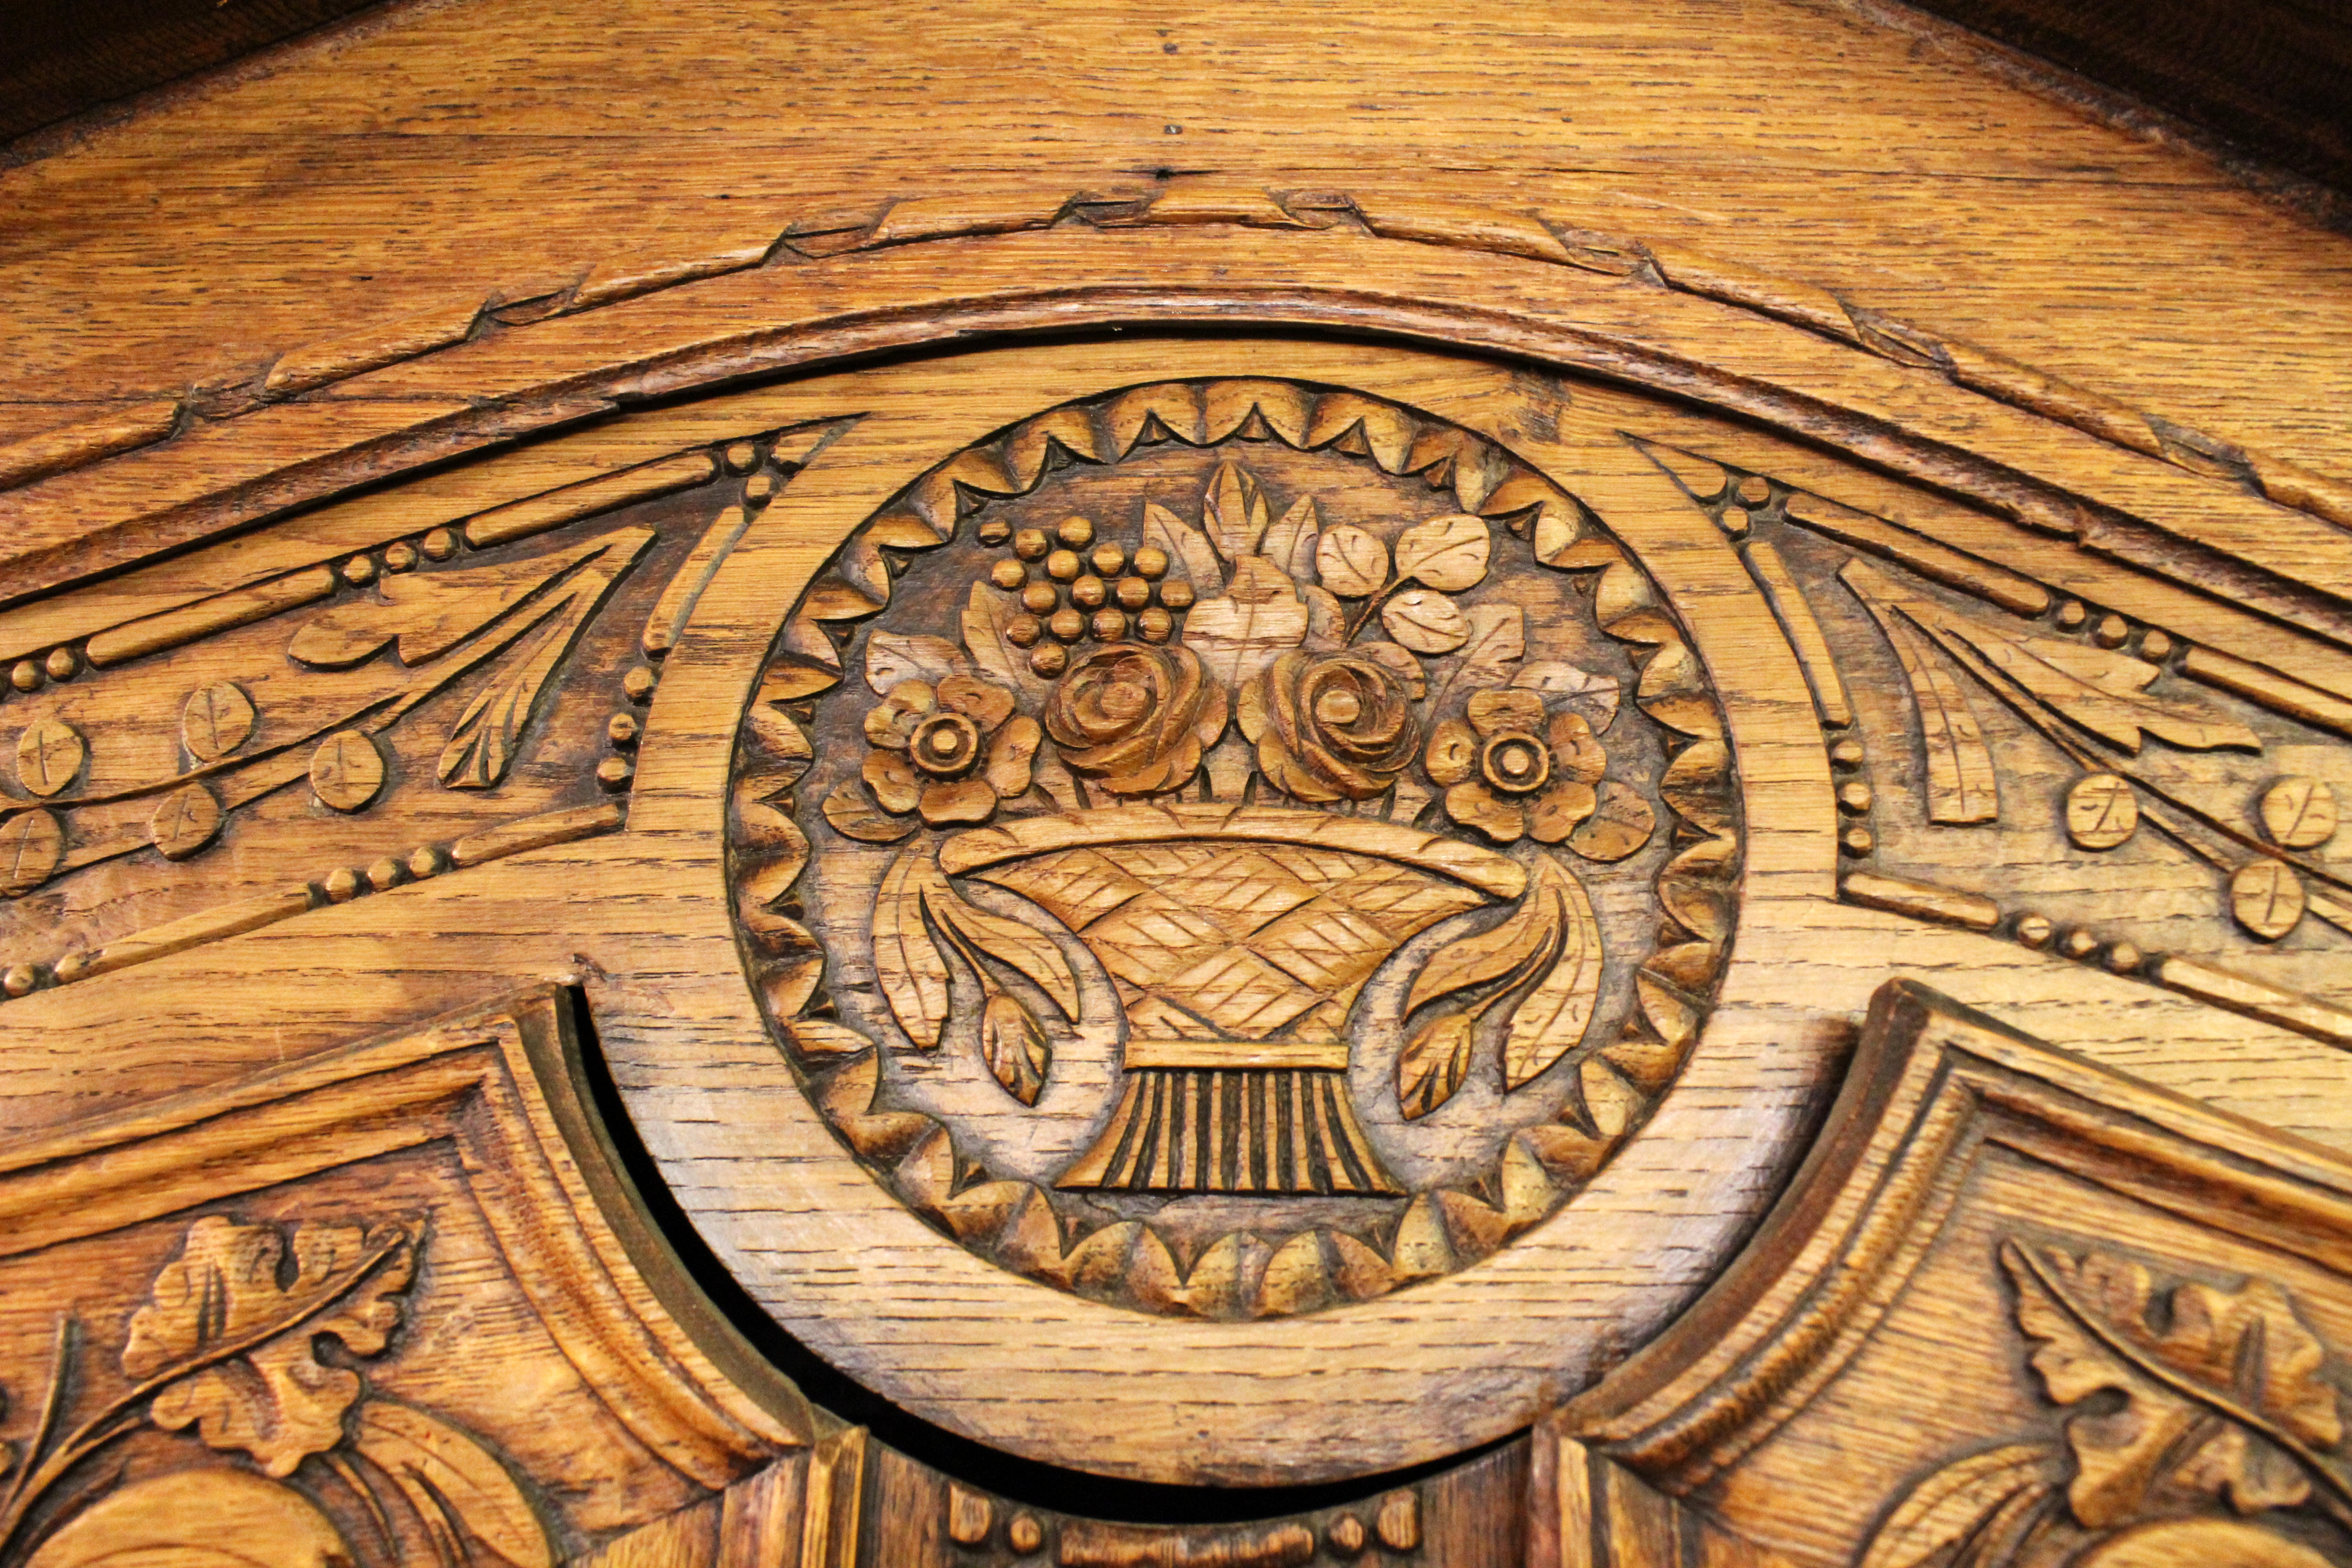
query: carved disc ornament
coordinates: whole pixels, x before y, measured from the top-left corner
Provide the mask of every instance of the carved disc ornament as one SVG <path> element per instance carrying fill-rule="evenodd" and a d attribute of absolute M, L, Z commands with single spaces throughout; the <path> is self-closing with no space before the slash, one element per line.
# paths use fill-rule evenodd
<path fill-rule="evenodd" d="M 1044 413 L 941 462 L 863 525 L 791 608 L 738 737 L 730 825 L 732 900 L 749 972 L 770 1026 L 812 1100 L 877 1182 L 964 1246 L 1027 1278 L 1144 1311 L 1245 1319 L 1363 1300 L 1473 1263 L 1557 1210 L 1636 1128 L 1687 1055 L 1726 960 L 1741 832 L 1721 713 L 1702 667 L 1643 573 L 1578 500 L 1485 438 L 1390 403 L 1339 390 L 1257 380 L 1152 384 Z"/>

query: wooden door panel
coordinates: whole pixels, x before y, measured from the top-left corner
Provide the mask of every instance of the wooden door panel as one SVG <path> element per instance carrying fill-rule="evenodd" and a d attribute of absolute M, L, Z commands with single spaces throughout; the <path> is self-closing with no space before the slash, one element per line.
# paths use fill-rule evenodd
<path fill-rule="evenodd" d="M 2352 494 L 2268 386 L 2251 423 L 2153 408 L 2186 349 L 2107 380 L 2085 344 L 2152 337 L 2144 301 L 2062 329 L 2063 376 L 1979 344 L 1989 318 L 1912 289 L 1894 313 L 1768 246 L 1453 171 L 1300 181 L 1265 157 L 1111 185 L 1057 172 L 921 186 L 597 237 L 562 268 L 509 234 L 470 272 L 337 321 L 270 308 L 268 351 L 47 424 L 0 449 L 0 1560 L 877 1565 L 1790 1564 L 1906 1568 L 2352 1561 L 2341 1410 L 2352 943 Z"/>

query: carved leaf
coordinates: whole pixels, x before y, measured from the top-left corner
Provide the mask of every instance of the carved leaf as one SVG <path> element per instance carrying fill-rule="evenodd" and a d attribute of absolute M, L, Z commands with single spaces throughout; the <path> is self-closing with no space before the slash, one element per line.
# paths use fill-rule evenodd
<path fill-rule="evenodd" d="M 1404 1011 L 1408 1016 L 1428 1003 L 1514 973 L 1523 979 L 1550 963 L 1559 952 L 1563 910 L 1555 886 L 1540 876 L 1509 917 L 1491 929 L 1457 939 L 1438 949 L 1423 967 L 1410 989 Z"/>
<path fill-rule="evenodd" d="M 873 946 L 877 980 L 900 1027 L 916 1049 L 936 1049 L 947 1016 L 949 991 L 948 968 L 924 921 L 921 872 L 929 863 L 920 847 L 902 851 L 886 872 L 877 893 L 873 929 Z"/>
<path fill-rule="evenodd" d="M 1920 717 L 1926 758 L 1929 821 L 1955 825 L 1996 821 L 1999 815 L 1997 773 L 1979 723 L 1961 687 L 1918 631 L 1902 616 L 1887 613 L 1864 599 L 1898 656 Z"/>
<path fill-rule="evenodd" d="M 519 753 L 519 743 L 535 704 L 586 617 L 575 616 L 543 626 L 532 634 L 460 716 L 438 760 L 436 773 L 445 788 L 487 790 L 500 782 Z"/>
<path fill-rule="evenodd" d="M 1308 651 L 1335 652 L 1346 647 L 1347 635 L 1346 614 L 1337 596 L 1327 589 L 1312 584 L 1300 584 L 1299 591 L 1307 606 L 1308 628 L 1301 646 Z"/>
<path fill-rule="evenodd" d="M 1407 1120 L 1418 1120 L 1441 1107 L 1455 1094 L 1466 1076 L 1475 1041 L 1475 1016 L 1465 1013 L 1445 1013 L 1428 1022 L 1411 1038 L 1400 1055 L 1397 1067 L 1400 1104 Z"/>
<path fill-rule="evenodd" d="M 124 1568 L 130 1564 L 171 1564 L 177 1568 L 336 1568 L 353 1561 L 349 1544 L 325 1513 L 296 1489 L 241 1469 L 210 1466 L 151 1476 L 109 1489 L 49 1534 L 24 1563 L 25 1568 Z"/>
<path fill-rule="evenodd" d="M 503 1465 L 473 1436 L 424 1411 L 379 1398 L 368 1401 L 360 1411 L 354 1447 L 392 1481 L 428 1529 L 446 1568 L 551 1568 L 555 1556 L 538 1516 Z"/>
<path fill-rule="evenodd" d="M 2144 691 L 2162 672 L 2160 667 L 2124 654 L 1992 625 L 1903 590 L 1882 574 L 1860 561 L 1849 561 L 1839 574 L 1882 618 L 1890 611 L 1899 612 L 1997 692 L 2011 688 L 2129 753 L 2137 753 L 2145 731 L 2186 750 L 2261 749 L 2259 739 L 2246 728 L 2200 702 L 2147 697 Z"/>
<path fill-rule="evenodd" d="M 1550 854 L 1543 854 L 1536 861 L 1537 882 L 1559 907 L 1559 940 L 1548 973 L 1530 994 L 1507 1008 L 1509 1026 L 1504 1043 L 1505 1087 L 1513 1091 L 1542 1074 L 1582 1039 L 1599 994 L 1602 948 L 1600 926 L 1580 882 Z"/>
<path fill-rule="evenodd" d="M 1006 628 L 1019 610 L 1016 599 L 986 583 L 973 583 L 961 618 L 962 639 L 973 665 L 990 679 L 1034 701 L 1042 698 L 1048 687 L 1031 672 L 1026 657 L 1005 635 Z"/>
<path fill-rule="evenodd" d="M 1414 579 L 1428 587 L 1446 592 L 1466 591 L 1483 580 L 1488 569 L 1491 547 L 1491 529 L 1484 519 L 1465 513 L 1447 516 L 1408 528 L 1399 536 L 1395 550 L 1396 575 L 1401 579 Z"/>
<path fill-rule="evenodd" d="M 2265 858 L 2251 860 L 2233 872 L 2229 888 L 2232 915 L 2248 932 L 2265 942 L 2277 941 L 2294 930 L 2311 902 L 2302 879 L 2292 868 L 2277 860 Z"/>
<path fill-rule="evenodd" d="M 1239 560 L 1231 593 L 1221 598 L 1197 603 L 1187 614 L 1183 642 L 1198 655 L 1204 668 L 1228 691 L 1236 691 L 1282 654 L 1301 647 L 1308 630 L 1309 609 L 1287 577 L 1264 557 L 1251 556 Z"/>
<path fill-rule="evenodd" d="M 1218 555 L 1205 535 L 1166 509 L 1153 502 L 1145 506 L 1144 544 L 1159 547 L 1170 559 L 1169 578 L 1189 582 L 1200 602 L 1213 599 L 1225 592 L 1223 567 Z"/>
<path fill-rule="evenodd" d="M 1443 711 L 1454 697 L 1505 686 L 1525 654 L 1525 612 L 1517 605 L 1500 604 L 1477 605 L 1467 611 L 1468 637 L 1457 653 L 1448 659 L 1431 686 L 1432 712 Z"/>
<path fill-rule="evenodd" d="M 1379 592 L 1389 581 L 1389 555 L 1386 546 L 1370 531 L 1349 524 L 1326 531 L 1318 543 L 1315 555 L 1317 569 L 1322 586 L 1343 597 L 1365 597 Z"/>
<path fill-rule="evenodd" d="M 1938 1469 L 1914 1488 L 1874 1533 L 1857 1568 L 1991 1568 L 2010 1563 L 2018 1536 L 2055 1486 L 2051 1473 L 2055 1452 L 2046 1445 L 2016 1443 L 1975 1454 Z"/>
<path fill-rule="evenodd" d="M 933 862 L 925 858 L 908 875 L 909 885 L 918 885 L 924 907 L 946 930 L 975 950 L 1030 979 L 1073 1021 L 1078 1016 L 1080 1005 L 1076 980 L 1058 947 L 1043 933 L 1023 922 L 984 910 L 960 897 Z"/>
<path fill-rule="evenodd" d="M 2231 1293 L 2189 1282 L 2171 1290 L 2160 1330 L 2149 1321 L 2157 1292 L 2147 1268 L 2095 1250 L 2081 1256 L 2009 1242 L 2000 1261 L 2018 1289 L 2018 1324 L 2036 1345 L 2031 1361 L 2057 1404 L 2074 1405 L 2105 1389 L 2125 1400 L 2112 1413 L 2074 1415 L 2065 1428 L 2078 1468 L 2068 1494 L 2075 1516 L 2093 1529 L 2124 1523 L 2147 1511 L 2151 1495 L 2168 1488 L 2227 1500 L 2241 1512 L 2298 1505 L 2310 1495 L 2311 1479 L 2291 1448 L 2332 1450 L 2344 1434 L 2335 1392 L 2322 1373 L 2326 1352 L 2275 1285 L 2253 1279 Z"/>
<path fill-rule="evenodd" d="M 1605 863 L 1624 859 L 1641 849 L 1655 828 L 1655 814 L 1644 797 L 1624 784 L 1612 780 L 1601 784 L 1595 810 L 1568 838 L 1569 847 L 1584 858 Z"/>
<path fill-rule="evenodd" d="M 868 635 L 866 651 L 866 679 L 876 693 L 885 695 L 901 680 L 916 679 L 935 687 L 950 675 L 969 671 L 970 662 L 953 643 L 935 636 L 896 634 L 877 630 Z"/>
<path fill-rule="evenodd" d="M 345 668 L 363 663 L 396 641 L 396 658 L 409 668 L 426 663 L 484 629 L 557 580 L 610 552 L 624 564 L 634 560 L 654 536 L 649 530 L 627 529 L 577 547 L 524 560 L 446 572 L 424 572 L 382 578 L 377 595 L 331 607 L 308 620 L 294 635 L 288 650 L 296 660 L 318 668 Z"/>
<path fill-rule="evenodd" d="M 1051 1048 L 1042 1026 L 1025 1005 L 1010 994 L 1000 992 L 988 998 L 982 1023 L 982 1048 L 985 1061 L 1001 1086 L 1024 1106 L 1034 1106 L 1044 1087 L 1051 1058 Z"/>
<path fill-rule="evenodd" d="M 290 1232 L 292 1279 L 282 1283 L 289 1240 L 276 1226 L 240 1224 L 217 1215 L 200 1219 L 188 1230 L 180 1253 L 153 1280 L 148 1300 L 133 1316 L 122 1358 L 124 1373 L 142 1385 L 161 1385 L 151 1405 L 151 1419 L 168 1431 L 196 1425 L 206 1445 L 249 1453 L 271 1476 L 289 1476 L 307 1456 L 331 1449 L 343 1439 L 343 1417 L 364 1389 L 356 1371 L 320 1363 L 312 1352 L 319 1337 L 334 1336 L 351 1356 L 373 1357 L 385 1348 L 414 1273 L 415 1235 L 404 1226 L 300 1225 Z"/>
<path fill-rule="evenodd" d="M 446 788 L 486 790 L 501 782 L 520 752 L 521 736 L 555 673 L 599 608 L 653 540 L 651 530 L 625 530 L 576 557 L 577 570 L 553 595 L 531 606 L 528 618 L 542 622 L 509 652 L 488 685 L 461 714 L 438 761 L 437 774 Z M 410 636 L 402 634 L 400 657 L 412 665 L 439 650 L 412 656 Z"/>
<path fill-rule="evenodd" d="M 1382 626 L 1395 641 L 1417 653 L 1434 655 L 1446 653 L 1464 646 L 1470 635 L 1470 624 L 1455 602 L 1442 593 L 1414 588 L 1390 599 L 1380 610 Z"/>
<path fill-rule="evenodd" d="M 1235 560 L 1256 552 L 1271 521 L 1270 506 L 1254 476 L 1239 465 L 1230 461 L 1219 464 L 1204 496 L 1203 515 L 1204 529 L 1227 559 Z"/>
<path fill-rule="evenodd" d="M 1512 678 L 1510 686 L 1538 692 L 1584 717 L 1595 734 L 1605 733 L 1616 716 L 1622 693 L 1617 679 L 1560 661 L 1542 661 L 1523 665 Z"/>
<path fill-rule="evenodd" d="M 1319 517 L 1312 496 L 1300 498 L 1266 532 L 1259 551 L 1291 577 L 1303 582 L 1314 574 L 1316 556 L 1320 536 Z"/>
<path fill-rule="evenodd" d="M 2258 806 L 2265 833 L 2274 843 L 2288 848 L 2312 848 L 2326 844 L 2336 832 L 2338 818 L 2334 789 L 2324 780 L 2303 775 L 2291 775 L 2280 779 L 2264 793 Z"/>

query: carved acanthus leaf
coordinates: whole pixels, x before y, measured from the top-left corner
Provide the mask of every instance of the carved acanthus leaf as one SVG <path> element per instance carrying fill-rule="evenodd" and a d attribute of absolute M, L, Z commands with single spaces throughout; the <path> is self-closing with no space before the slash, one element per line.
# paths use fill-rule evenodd
<path fill-rule="evenodd" d="M 373 1397 L 362 1405 L 356 1424 L 354 1448 L 386 1477 L 438 1541 L 467 1543 L 444 1557 L 443 1568 L 470 1568 L 477 1563 L 504 1568 L 548 1568 L 554 1561 L 545 1531 L 530 1505 L 499 1459 L 467 1434 L 418 1408 Z"/>
<path fill-rule="evenodd" d="M 2046 1444 L 2011 1444 L 1975 1454 L 1939 1468 L 1916 1486 L 1876 1530 L 1857 1568 L 2004 1568 L 2054 1487 L 2055 1448 Z"/>

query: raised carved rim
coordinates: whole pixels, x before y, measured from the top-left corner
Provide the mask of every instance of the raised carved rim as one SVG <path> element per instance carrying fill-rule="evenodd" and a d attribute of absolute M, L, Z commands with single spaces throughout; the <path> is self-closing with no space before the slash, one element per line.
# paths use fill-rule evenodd
<path fill-rule="evenodd" d="M 1461 449 L 1467 433 L 1436 416 L 1346 389 L 1257 379 L 1146 384 L 1043 411 L 937 464 L 852 534 L 803 593 L 780 632 L 738 738 L 731 795 L 733 910 L 751 985 L 803 1089 L 869 1173 L 948 1236 L 1018 1275 L 1124 1305 L 1219 1320 L 1289 1315 L 1338 1300 L 1362 1300 L 1476 1263 L 1555 1212 L 1640 1130 L 1697 1038 L 1728 953 L 1740 862 L 1738 794 L 1723 716 L 1683 631 L 1649 581 L 1573 495 L 1497 446 L 1500 470 Z M 1028 494 L 1050 474 L 1056 447 L 1085 463 L 1118 464 L 1156 437 L 1213 449 L 1247 431 L 1298 450 L 1331 450 L 1451 489 L 1465 511 L 1504 525 L 1546 566 L 1589 575 L 1598 628 L 1628 648 L 1648 650 L 1632 701 L 1681 747 L 1664 761 L 1658 792 L 1677 819 L 1680 847 L 1660 865 L 1654 885 L 1664 915 L 1656 944 L 1633 969 L 1634 1005 L 1614 1043 L 1580 1047 L 1578 1095 L 1556 1122 L 1508 1137 L 1475 1178 L 1414 1195 L 1395 1220 L 1361 1232 L 1330 1225 L 1232 1229 L 1179 1264 L 1180 1249 L 1149 1220 L 1098 1218 L 1083 1230 L 1046 1188 L 992 1168 L 935 1116 L 889 1104 L 877 1045 L 840 1024 L 822 981 L 824 947 L 806 927 L 774 911 L 810 862 L 809 842 L 772 803 L 787 799 L 814 754 L 799 704 L 844 682 L 840 629 L 883 612 L 895 579 L 887 555 L 944 546 L 992 500 Z M 1023 852 L 1024 824 L 967 831 L 941 849 L 962 870 Z M 1189 825 L 1141 806 L 1115 816 L 1159 816 L 1181 837 Z M 744 832 L 746 811 L 761 812 L 758 831 Z M 1354 818 L 1329 817 L 1334 826 L 1373 827 Z"/>

